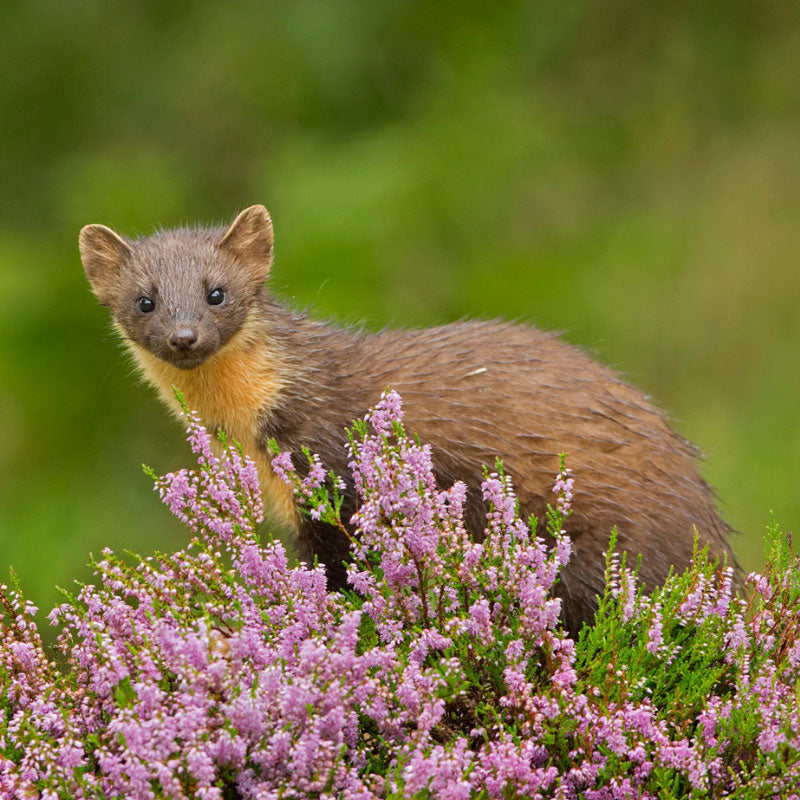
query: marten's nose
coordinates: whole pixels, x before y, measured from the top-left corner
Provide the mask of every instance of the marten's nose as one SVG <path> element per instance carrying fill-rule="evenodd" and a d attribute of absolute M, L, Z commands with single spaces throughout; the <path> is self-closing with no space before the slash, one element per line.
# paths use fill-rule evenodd
<path fill-rule="evenodd" d="M 175 352 L 183 352 L 191 350 L 197 342 L 198 337 L 197 333 L 194 329 L 187 327 L 178 327 L 169 332 L 168 339 L 168 344 Z"/>

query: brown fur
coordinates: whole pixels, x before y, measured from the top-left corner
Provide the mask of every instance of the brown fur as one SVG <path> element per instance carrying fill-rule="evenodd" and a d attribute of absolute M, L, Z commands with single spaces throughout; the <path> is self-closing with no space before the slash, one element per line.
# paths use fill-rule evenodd
<path fill-rule="evenodd" d="M 438 477 L 444 486 L 461 479 L 468 485 L 468 525 L 474 536 L 481 536 L 484 519 L 479 487 L 482 466 L 500 456 L 513 478 L 523 512 L 543 518 L 562 450 L 566 452 L 576 480 L 575 511 L 566 524 L 576 550 L 557 590 L 564 600 L 566 624 L 573 630 L 591 616 L 603 584 L 604 554 L 612 527 L 618 526 L 621 548 L 643 556 L 641 575 L 650 587 L 664 579 L 671 564 L 684 567 L 690 560 L 695 526 L 713 554 L 735 563 L 727 540 L 729 529 L 717 514 L 710 489 L 695 467 L 696 449 L 676 433 L 644 395 L 578 349 L 531 327 L 494 321 L 460 323 L 422 330 L 388 330 L 375 334 L 342 329 L 290 310 L 272 298 L 263 285 L 272 261 L 272 230 L 266 210 L 259 206 L 244 211 L 228 229 L 182 229 L 135 241 L 122 240 L 103 226 L 89 226 L 81 232 L 81 256 L 96 295 L 109 306 L 144 375 L 173 408 L 172 385 L 177 385 L 208 426 L 221 426 L 256 455 L 267 500 L 296 535 L 304 557 L 316 554 L 327 566 L 332 586 L 343 585 L 347 540 L 328 526 L 298 517 L 286 488 L 271 474 L 267 442 L 273 436 L 282 448 L 297 451 L 305 444 L 330 468 L 346 476 L 345 428 L 354 418 L 362 416 L 388 385 L 402 394 L 408 430 L 432 444 Z M 176 326 L 188 326 L 198 339 L 189 351 L 167 344 Z M 135 309 L 142 292 L 154 296 L 156 311 L 145 315 Z M 214 286 L 225 287 L 225 304 L 212 308 L 205 299 Z M 352 486 L 348 485 L 346 514 L 354 509 Z"/>

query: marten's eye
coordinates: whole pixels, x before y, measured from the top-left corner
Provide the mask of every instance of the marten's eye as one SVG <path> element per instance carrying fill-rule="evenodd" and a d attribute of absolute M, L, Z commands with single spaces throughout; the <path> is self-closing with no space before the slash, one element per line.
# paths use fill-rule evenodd
<path fill-rule="evenodd" d="M 143 296 L 138 299 L 137 304 L 138 309 L 143 313 L 147 314 L 152 312 L 155 308 L 155 303 L 148 297 Z"/>
<path fill-rule="evenodd" d="M 220 305 L 225 299 L 225 293 L 221 288 L 216 288 L 209 293 L 207 297 L 207 301 L 209 305 Z"/>

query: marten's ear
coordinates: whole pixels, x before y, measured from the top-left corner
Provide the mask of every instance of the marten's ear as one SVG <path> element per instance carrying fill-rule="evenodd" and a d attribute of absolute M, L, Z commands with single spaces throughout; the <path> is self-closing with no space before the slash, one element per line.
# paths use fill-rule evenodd
<path fill-rule="evenodd" d="M 218 243 L 219 247 L 232 253 L 245 265 L 250 269 L 257 280 L 266 280 L 272 264 L 274 239 L 271 218 L 266 208 L 261 205 L 254 205 L 241 212 L 224 234 Z"/>
<path fill-rule="evenodd" d="M 93 292 L 103 305 L 108 305 L 114 289 L 118 284 L 121 267 L 133 254 L 130 245 L 108 227 L 96 223 L 83 227 L 79 236 L 79 247 L 83 266 Z"/>

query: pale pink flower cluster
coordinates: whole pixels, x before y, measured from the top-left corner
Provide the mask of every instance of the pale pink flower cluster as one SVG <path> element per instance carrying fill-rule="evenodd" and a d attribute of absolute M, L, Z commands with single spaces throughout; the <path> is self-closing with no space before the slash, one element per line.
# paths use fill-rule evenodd
<path fill-rule="evenodd" d="M 558 510 L 561 514 L 566 516 L 571 510 L 574 496 L 574 485 L 575 479 L 571 476 L 572 470 L 564 466 L 556 477 L 552 492 L 557 495 L 557 506 Z"/>

